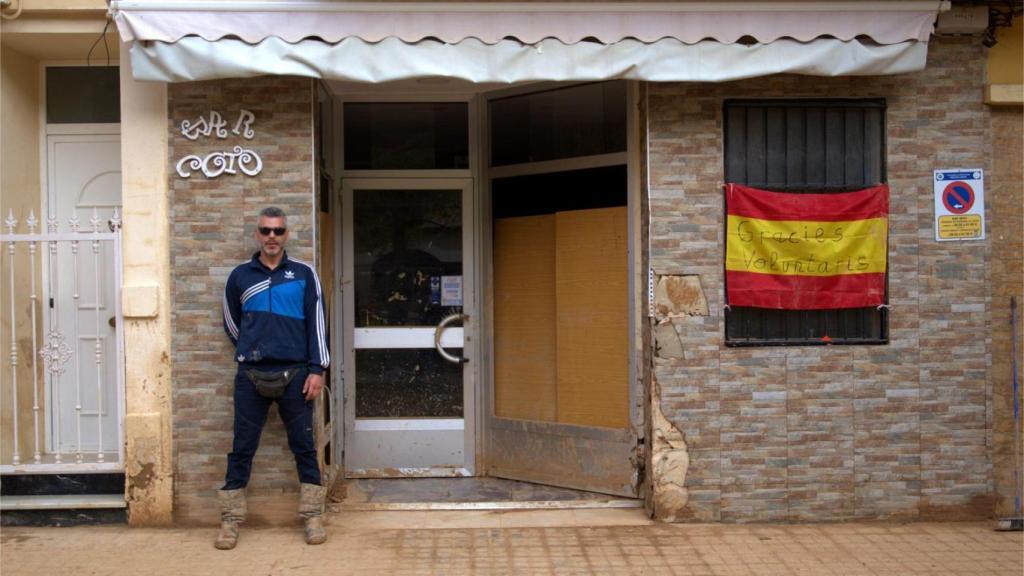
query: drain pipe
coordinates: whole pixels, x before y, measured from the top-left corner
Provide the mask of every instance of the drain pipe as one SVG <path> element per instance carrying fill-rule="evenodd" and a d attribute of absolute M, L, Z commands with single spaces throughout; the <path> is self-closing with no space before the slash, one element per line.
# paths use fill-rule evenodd
<path fill-rule="evenodd" d="M 1000 519 L 995 530 L 1006 531 L 1024 531 L 1024 514 L 1022 514 L 1022 480 L 1021 459 L 1021 419 L 1020 386 L 1018 374 L 1017 353 L 1017 303 L 1015 295 L 1010 301 L 1011 344 L 1012 394 L 1014 422 L 1014 476 L 1015 484 L 1014 507 L 1015 517 Z"/>

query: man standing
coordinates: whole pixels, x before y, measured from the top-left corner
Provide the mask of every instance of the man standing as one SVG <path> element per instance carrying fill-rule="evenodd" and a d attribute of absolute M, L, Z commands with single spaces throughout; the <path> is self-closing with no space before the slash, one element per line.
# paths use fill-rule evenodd
<path fill-rule="evenodd" d="M 270 405 L 275 402 L 287 432 L 288 444 L 294 455 L 300 482 L 299 516 L 304 519 L 306 544 L 321 544 L 327 539 L 322 520 L 325 492 L 322 486 L 313 434 L 312 402 L 323 389 L 323 371 L 330 365 L 320 284 L 317 274 L 309 264 L 288 257 L 284 248 L 289 235 L 286 215 L 280 208 L 267 207 L 260 212 L 254 236 L 261 248 L 250 260 L 235 268 L 227 279 L 223 303 L 224 328 L 236 348 L 235 357 L 239 367 L 234 379 L 234 441 L 228 460 L 225 484 L 218 492 L 222 523 L 215 545 L 219 549 L 231 549 L 236 545 L 239 525 L 246 516 L 245 488 L 249 480 L 252 461 Z"/>

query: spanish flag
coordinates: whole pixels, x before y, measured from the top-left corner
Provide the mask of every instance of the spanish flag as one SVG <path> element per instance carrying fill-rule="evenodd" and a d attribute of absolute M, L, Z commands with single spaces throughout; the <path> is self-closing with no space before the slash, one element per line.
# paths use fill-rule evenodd
<path fill-rule="evenodd" d="M 729 305 L 778 309 L 834 309 L 876 306 L 884 304 L 887 257 L 888 211 L 889 187 L 881 185 L 853 192 L 799 194 L 767 191 L 729 183 L 726 187 L 727 226 L 726 239 L 726 266 L 727 298 Z"/>

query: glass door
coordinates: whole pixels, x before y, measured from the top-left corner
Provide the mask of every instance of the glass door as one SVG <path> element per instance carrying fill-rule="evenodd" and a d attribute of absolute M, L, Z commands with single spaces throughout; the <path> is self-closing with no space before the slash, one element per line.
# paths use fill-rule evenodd
<path fill-rule="evenodd" d="M 345 397 L 345 470 L 348 477 L 429 476 L 473 475 L 475 406 L 471 335 L 475 318 L 471 179 L 346 179 L 343 188 L 343 280 L 345 347 L 344 383 Z"/>

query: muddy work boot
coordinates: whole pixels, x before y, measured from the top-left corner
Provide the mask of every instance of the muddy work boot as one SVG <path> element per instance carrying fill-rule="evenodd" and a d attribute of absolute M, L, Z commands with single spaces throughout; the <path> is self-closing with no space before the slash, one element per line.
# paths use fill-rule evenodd
<path fill-rule="evenodd" d="M 245 519 L 247 512 L 247 508 L 244 488 L 232 490 L 218 490 L 218 499 L 221 510 L 221 524 L 220 531 L 215 542 L 215 548 L 223 550 L 230 550 L 236 546 L 239 532 L 239 526 Z"/>
<path fill-rule="evenodd" d="M 326 491 L 324 487 L 315 484 L 301 483 L 300 488 L 300 498 L 298 512 L 299 516 L 304 519 L 305 542 L 311 545 L 321 544 L 326 541 L 327 536 L 322 517 L 325 501 Z"/>

